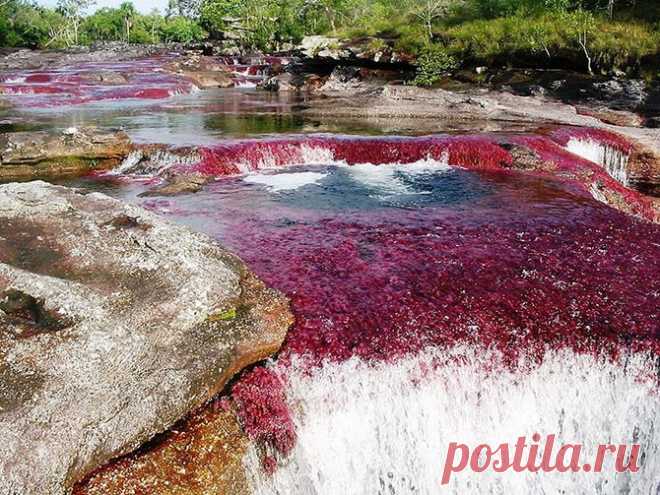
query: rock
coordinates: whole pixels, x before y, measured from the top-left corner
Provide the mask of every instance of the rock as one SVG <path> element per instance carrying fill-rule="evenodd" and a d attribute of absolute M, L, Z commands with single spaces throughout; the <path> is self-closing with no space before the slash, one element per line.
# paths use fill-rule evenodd
<path fill-rule="evenodd" d="M 567 81 L 562 79 L 558 80 L 555 80 L 551 82 L 550 87 L 553 91 L 557 91 L 564 87 L 566 85 Z"/>
<path fill-rule="evenodd" d="M 382 92 L 382 99 L 390 103 L 396 103 L 402 105 L 406 105 L 412 103 L 424 106 L 428 105 L 432 105 L 433 109 L 456 110 L 460 109 L 463 112 L 481 112 L 495 108 L 497 104 L 486 99 L 439 89 L 430 90 L 412 86 L 387 85 Z"/>
<path fill-rule="evenodd" d="M 0 134 L 0 180 L 18 180 L 39 177 L 53 177 L 86 173 L 91 170 L 108 169 L 117 165 L 130 152 L 131 146 L 128 136 L 123 131 L 102 131 L 91 128 L 80 129 L 70 128 L 61 133 L 49 132 L 20 132 Z"/>
<path fill-rule="evenodd" d="M 173 196 L 185 193 L 192 193 L 199 192 L 211 179 L 207 176 L 185 175 L 181 175 L 177 176 L 174 176 L 171 181 L 159 186 L 153 188 L 139 195 L 142 197 L 159 196 Z"/>
<path fill-rule="evenodd" d="M 554 163 L 544 161 L 533 151 L 526 147 L 513 145 L 503 145 L 504 148 L 508 150 L 513 159 L 512 163 L 510 167 L 514 169 L 532 171 L 538 171 L 551 172 L 557 169 Z"/>
<path fill-rule="evenodd" d="M 348 66 L 337 66 L 331 74 L 331 80 L 334 80 L 340 83 L 347 83 L 353 80 L 357 80 L 361 79 L 360 74 L 360 69 L 356 67 Z"/>
<path fill-rule="evenodd" d="M 398 69 L 409 68 L 415 58 L 414 54 L 397 51 L 395 38 L 365 36 L 348 40 L 317 35 L 304 37 L 297 49 L 309 58 L 326 59 L 332 59 L 338 61 L 344 61 L 362 65 L 366 67 L 379 67 L 384 68 L 389 65 Z"/>
<path fill-rule="evenodd" d="M 183 71 L 179 73 L 192 81 L 199 89 L 218 88 L 226 88 L 234 86 L 234 82 L 230 74 L 224 71 L 215 70 L 217 71 Z"/>
<path fill-rule="evenodd" d="M 270 91 L 298 91 L 305 83 L 305 79 L 301 75 L 288 72 L 285 72 L 269 78 L 264 81 L 261 86 L 264 89 Z"/>
<path fill-rule="evenodd" d="M 630 127 L 639 127 L 642 125 L 643 121 L 642 117 L 637 114 L 631 112 L 618 110 L 613 110 L 606 107 L 596 107 L 576 106 L 576 110 L 579 115 L 584 115 L 594 117 L 605 123 L 617 126 Z"/>
<path fill-rule="evenodd" d="M 617 79 L 613 79 L 607 81 L 594 83 L 593 86 L 597 97 L 602 100 L 608 102 L 608 106 L 616 108 L 634 109 L 644 101 L 647 95 L 646 86 L 645 81 L 630 79 L 621 80 Z"/>
<path fill-rule="evenodd" d="M 626 168 L 628 186 L 641 192 L 648 195 L 660 198 L 660 150 L 640 145 L 634 147 Z"/>
<path fill-rule="evenodd" d="M 645 127 L 651 128 L 654 129 L 660 129 L 660 117 L 650 117 L 649 119 L 648 117 L 644 123 Z"/>
<path fill-rule="evenodd" d="M 276 92 L 280 90 L 280 88 L 279 75 L 277 76 L 271 77 L 263 81 L 262 85 L 261 83 L 261 88 L 267 91 Z"/>
<path fill-rule="evenodd" d="M 547 90 L 542 86 L 538 85 L 530 85 L 528 89 L 528 94 L 529 96 L 542 97 L 546 95 L 547 94 Z"/>
<path fill-rule="evenodd" d="M 238 45 L 238 44 L 232 41 L 228 40 L 223 42 L 223 45 L 220 47 L 216 47 L 216 55 L 223 56 L 236 57 L 240 57 L 243 51 Z"/>
<path fill-rule="evenodd" d="M 108 71 L 101 71 L 97 72 L 86 72 L 81 74 L 80 76 L 83 81 L 90 83 L 98 83 L 106 85 L 119 85 L 128 83 L 128 79 L 122 74 L 116 72 Z"/>
<path fill-rule="evenodd" d="M 392 42 L 379 37 L 361 37 L 363 38 L 353 39 L 344 43 L 343 47 L 349 50 L 357 59 L 376 62 L 377 63 L 386 63 L 391 62 L 393 54 Z"/>
<path fill-rule="evenodd" d="M 165 69 L 178 75 L 181 75 L 191 80 L 199 89 L 234 87 L 234 81 L 232 76 L 227 70 L 226 65 L 220 62 L 217 58 L 193 53 L 191 54 L 185 54 L 175 61 L 167 64 Z"/>
<path fill-rule="evenodd" d="M 117 201 L 99 193 L 83 195 L 69 189 L 40 182 L 0 185 L 0 299 L 3 313 L 0 328 L 0 494 L 55 495 L 67 493 L 75 482 L 111 459 L 129 453 L 214 396 L 238 370 L 278 350 L 292 319 L 284 296 L 267 288 L 239 260 L 204 236 L 165 221 L 150 212 Z"/>
<path fill-rule="evenodd" d="M 164 45 L 147 45 L 129 44 L 118 42 L 104 42 L 85 49 L 73 48 L 62 50 L 36 50 L 22 49 L 0 57 L 0 70 L 31 69 L 46 69 L 51 70 L 57 67 L 69 66 L 73 64 L 96 62 L 124 61 L 136 58 L 140 58 L 170 52 L 175 48 L 172 44 Z"/>
<path fill-rule="evenodd" d="M 184 495 L 247 495 L 251 493 L 247 474 L 242 463 L 250 442 L 240 425 L 237 416 L 225 397 L 216 400 L 175 426 L 174 431 L 169 431 L 147 446 L 100 469 L 74 489 L 74 495 L 109 495 L 132 494 Z"/>
<path fill-rule="evenodd" d="M 321 88 L 321 92 L 331 92 L 364 91 L 369 85 L 363 83 L 361 72 L 360 68 L 349 66 L 337 66 L 332 72 L 330 76 Z"/>
<path fill-rule="evenodd" d="M 305 36 L 301 42 L 299 48 L 307 57 L 323 57 L 338 60 L 345 58 L 349 58 L 351 56 L 351 52 L 341 46 L 341 42 L 338 38 L 334 38 L 318 35 L 311 36 Z"/>
<path fill-rule="evenodd" d="M 313 74 L 305 78 L 305 88 L 309 91 L 313 92 L 315 91 L 319 91 L 327 81 L 328 77 L 321 76 Z"/>
<path fill-rule="evenodd" d="M 134 150 L 131 151 L 116 169 L 117 172 L 128 175 L 136 175 L 163 176 L 167 175 L 171 168 L 177 165 L 192 165 L 199 162 L 202 159 L 196 148 L 183 147 L 174 149 L 163 145 L 136 145 Z"/>

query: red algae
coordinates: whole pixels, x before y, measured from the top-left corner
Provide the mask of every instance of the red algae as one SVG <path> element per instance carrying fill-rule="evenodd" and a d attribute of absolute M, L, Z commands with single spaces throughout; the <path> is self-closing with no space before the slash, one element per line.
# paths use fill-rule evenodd
<path fill-rule="evenodd" d="M 426 159 L 445 160 L 449 165 L 474 170 L 501 170 L 513 167 L 514 159 L 505 147 L 512 144 L 524 146 L 535 153 L 542 161 L 555 167 L 555 174 L 568 175 L 593 194 L 595 188 L 605 188 L 619 196 L 626 210 L 647 220 L 655 221 L 658 215 L 650 199 L 622 185 L 600 165 L 575 155 L 561 146 L 572 138 L 591 139 L 622 152 L 629 153 L 633 146 L 620 136 L 603 130 L 560 127 L 552 130 L 549 137 L 543 134 L 534 134 L 507 136 L 481 135 L 370 138 L 346 136 L 313 136 L 258 140 L 231 141 L 224 144 L 200 149 L 201 161 L 192 167 L 184 166 L 173 169 L 181 174 L 190 172 L 213 176 L 233 175 L 265 168 L 277 168 L 320 160 L 340 162 L 350 165 L 361 163 L 382 164 L 395 163 L 404 164 Z M 537 174 L 548 171 L 537 169 Z"/>
<path fill-rule="evenodd" d="M 556 174 L 568 174 L 572 179 L 576 180 L 584 186 L 586 190 L 593 192 L 593 188 L 606 189 L 614 192 L 622 198 L 626 207 L 634 214 L 647 220 L 656 221 L 658 214 L 654 209 L 651 199 L 639 193 L 624 186 L 612 177 L 599 165 L 583 158 L 579 157 L 558 145 L 556 141 L 541 135 L 512 136 L 509 141 L 523 146 L 535 152 L 541 160 L 554 164 L 557 169 Z M 566 143 L 573 135 L 574 129 L 565 130 L 561 128 L 554 131 L 554 135 L 560 135 L 566 138 Z M 615 146 L 622 146 L 625 141 L 622 137 L 621 144 Z M 583 135 L 590 135 L 586 131 Z"/>
<path fill-rule="evenodd" d="M 216 176 L 232 175 L 262 168 L 280 167 L 305 163 L 315 150 L 328 152 L 321 157 L 327 160 L 344 162 L 349 165 L 361 163 L 383 164 L 394 163 L 404 164 L 426 159 L 447 160 L 451 165 L 474 169 L 500 169 L 511 165 L 512 157 L 495 139 L 485 136 L 436 136 L 417 138 L 366 138 L 347 136 L 337 137 L 310 136 L 263 140 L 252 140 L 236 141 L 221 145 L 199 149 L 203 160 L 189 171 Z M 180 168 L 181 173 L 185 171 L 186 168 Z"/>
<path fill-rule="evenodd" d="M 549 134 L 401 137 L 304 136 L 275 139 L 232 141 L 198 150 L 203 159 L 198 164 L 173 166 L 167 173 L 199 173 L 218 177 L 194 196 L 142 201 L 142 205 L 206 232 L 240 255 L 262 280 L 289 296 L 295 319 L 273 367 L 257 367 L 240 376 L 231 391 L 244 430 L 262 449 L 262 463 L 268 472 L 275 470 L 277 455 L 290 453 L 297 439 L 286 398 L 288 368 L 294 367 L 313 370 L 327 362 L 337 363 L 356 358 L 369 363 L 390 362 L 430 349 L 450 349 L 463 344 L 498 350 L 513 367 L 523 357 L 539 363 L 551 348 L 614 357 L 631 351 L 660 355 L 660 226 L 628 215 L 594 199 L 593 188 L 602 187 L 623 197 L 634 215 L 652 219 L 652 209 L 646 198 L 614 181 L 601 166 L 570 153 L 557 142 L 560 131 L 552 139 Z M 436 178 L 408 176 L 404 193 L 434 201 L 408 203 L 375 193 L 352 176 L 350 165 L 371 164 L 388 167 L 398 163 L 395 174 L 404 173 L 406 166 L 427 158 L 459 168 L 436 167 Z M 295 173 L 299 163 L 318 163 L 320 175 L 331 175 L 328 165 L 347 181 L 276 193 L 232 175 L 265 168 L 291 167 L 286 173 Z M 523 172 L 517 170 L 512 147 L 527 148 L 545 165 Z M 361 166 L 360 174 L 374 173 L 375 168 Z M 338 203 L 330 201 L 332 194 L 345 194 Z"/>
<path fill-rule="evenodd" d="M 185 77 L 165 72 L 164 67 L 171 57 L 163 56 L 129 62 L 82 63 L 47 71 L 41 70 L 24 70 L 3 74 L 0 80 L 0 93 L 16 99 L 16 105 L 28 107 L 48 107 L 110 100 L 133 99 L 145 100 L 166 98 L 176 94 L 192 92 L 193 84 Z M 116 77 L 111 83 L 98 77 L 98 73 L 113 73 Z"/>
<path fill-rule="evenodd" d="M 17 105 L 27 107 L 53 107 L 110 100 L 150 100 L 167 98 L 174 95 L 190 93 L 195 88 L 192 80 L 183 75 L 167 70 L 171 63 L 182 56 L 178 54 L 170 53 L 128 61 L 94 62 L 73 64 L 50 70 L 39 69 L 17 70 L 8 73 L 0 74 L 0 93 L 22 99 L 14 101 Z M 226 65 L 225 69 L 231 74 L 235 84 L 255 86 L 269 74 L 271 65 L 287 65 L 291 59 L 279 57 L 250 57 L 242 59 L 232 59 L 218 56 L 216 66 Z M 113 75 L 108 80 L 98 74 Z M 47 99 L 39 95 L 50 95 Z"/>
<path fill-rule="evenodd" d="M 500 214 L 487 210 L 447 217 L 439 211 L 430 211 L 325 220 L 315 225 L 294 224 L 291 228 L 270 228 L 259 222 L 249 222 L 224 239 L 270 284 L 289 294 L 296 319 L 279 357 L 280 364 L 302 355 L 308 366 L 317 366 L 327 360 L 338 362 L 357 356 L 367 361 L 390 361 L 432 346 L 443 348 L 466 342 L 499 349 L 514 362 L 521 353 L 541 359 L 548 348 L 570 348 L 578 352 L 600 353 L 605 350 L 615 355 L 623 349 L 660 351 L 658 328 L 659 258 L 660 233 L 657 226 L 639 222 L 586 198 L 549 195 L 542 202 L 575 201 L 583 207 L 567 210 L 563 218 L 550 218 L 515 194 L 507 200 L 524 204 Z M 254 370 L 239 381 L 231 393 L 240 404 L 239 415 L 251 437 L 286 455 L 294 436 L 280 383 Z"/>
<path fill-rule="evenodd" d="M 25 78 L 25 82 L 28 83 L 47 83 L 51 81 L 51 75 L 47 74 L 33 74 L 26 77 Z"/>
<path fill-rule="evenodd" d="M 329 210 L 324 196 L 315 204 L 306 195 L 304 206 L 286 201 L 292 192 L 272 200 L 262 196 L 235 200 L 222 189 L 239 179 L 218 180 L 189 202 L 175 199 L 149 202 L 144 205 L 201 228 L 235 251 L 265 282 L 289 295 L 296 319 L 278 356 L 278 371 L 258 367 L 242 375 L 231 391 L 247 435 L 266 448 L 262 458 L 266 470 L 274 469 L 272 450 L 286 455 L 295 443 L 295 432 L 286 403 L 286 366 L 314 367 L 357 357 L 368 362 L 392 361 L 431 348 L 449 348 L 466 343 L 499 350 L 511 364 L 524 356 L 540 362 L 548 349 L 569 349 L 581 353 L 617 355 L 625 351 L 660 353 L 660 278 L 660 226 L 634 218 L 595 200 L 588 191 L 596 181 L 625 196 L 636 212 L 645 217 L 645 198 L 612 180 L 600 166 L 576 156 L 545 135 L 487 136 L 434 136 L 418 138 L 369 138 L 313 136 L 282 139 L 235 141 L 202 150 L 203 162 L 177 171 L 188 173 L 192 170 L 220 177 L 263 167 L 285 167 L 310 160 L 309 149 L 325 151 L 313 157 L 348 164 L 405 164 L 432 157 L 463 168 L 450 173 L 485 193 L 450 204 L 419 207 L 360 207 Z M 554 167 L 530 173 L 515 171 L 507 145 L 525 146 Z M 440 196 L 459 189 L 452 182 Z"/>
<path fill-rule="evenodd" d="M 232 389 L 232 396 L 237 406 L 244 430 L 251 439 L 261 444 L 267 444 L 282 454 L 286 455 L 294 448 L 296 438 L 294 426 L 286 402 L 283 381 L 270 368 L 257 367 L 243 375 L 241 379 Z M 264 467 L 271 470 L 275 470 L 274 458 L 266 456 L 264 460 Z"/>

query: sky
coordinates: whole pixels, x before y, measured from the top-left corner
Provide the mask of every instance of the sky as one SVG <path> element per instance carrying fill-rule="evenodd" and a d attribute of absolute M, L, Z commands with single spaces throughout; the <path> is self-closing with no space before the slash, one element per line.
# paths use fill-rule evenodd
<path fill-rule="evenodd" d="M 159 9 L 163 14 L 167 8 L 168 0 L 132 0 L 133 3 L 138 11 L 142 13 L 149 13 L 154 7 Z M 95 5 L 89 9 L 90 13 L 102 7 L 117 7 L 126 0 L 96 0 Z M 45 6 L 54 7 L 58 0 L 37 0 L 38 3 Z"/>

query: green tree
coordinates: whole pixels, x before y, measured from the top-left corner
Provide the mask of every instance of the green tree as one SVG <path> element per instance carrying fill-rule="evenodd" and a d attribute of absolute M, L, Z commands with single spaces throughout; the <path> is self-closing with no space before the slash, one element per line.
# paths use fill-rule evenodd
<path fill-rule="evenodd" d="M 37 6 L 22 0 L 5 0 L 0 6 L 0 46 L 24 46 L 32 48 L 42 47 L 49 44 L 57 45 L 60 41 L 57 36 L 57 26 L 64 25 L 64 20 L 60 14 L 51 9 Z"/>
<path fill-rule="evenodd" d="M 76 45 L 79 43 L 79 35 L 80 27 L 84 14 L 85 10 L 94 4 L 95 0 L 58 0 L 57 5 L 60 12 L 66 20 L 66 23 L 62 32 L 62 35 L 67 46 Z"/>
<path fill-rule="evenodd" d="M 433 25 L 436 20 L 447 15 L 451 7 L 455 4 L 454 0 L 415 0 L 411 3 L 413 15 L 422 22 L 427 32 L 428 41 L 431 41 L 433 37 Z"/>
<path fill-rule="evenodd" d="M 121 13 L 118 9 L 106 8 L 102 8 L 86 18 L 81 27 L 84 37 L 85 42 L 104 41 L 117 41 L 122 39 L 123 31 L 123 21 Z"/>
<path fill-rule="evenodd" d="M 563 17 L 565 27 L 575 43 L 576 43 L 584 55 L 586 60 L 588 73 L 593 75 L 592 60 L 590 49 L 590 43 L 596 28 L 596 21 L 594 16 L 591 12 L 581 9 L 567 13 Z"/>
<path fill-rule="evenodd" d="M 415 78 L 412 83 L 419 86 L 430 86 L 440 80 L 443 75 L 456 69 L 459 65 L 455 58 L 447 52 L 446 48 L 438 44 L 428 44 L 424 49 L 418 58 L 416 63 L 417 67 L 417 73 Z"/>
<path fill-rule="evenodd" d="M 207 33 L 203 30 L 199 24 L 194 21 L 181 16 L 177 16 L 166 20 L 161 26 L 160 30 L 163 40 L 169 42 L 176 42 L 189 43 L 202 40 L 207 36 Z"/>
<path fill-rule="evenodd" d="M 134 20 L 138 13 L 134 6 L 132 2 L 125 2 L 120 5 L 119 10 L 123 23 L 123 28 L 126 42 L 130 43 L 131 28 L 133 27 Z"/>

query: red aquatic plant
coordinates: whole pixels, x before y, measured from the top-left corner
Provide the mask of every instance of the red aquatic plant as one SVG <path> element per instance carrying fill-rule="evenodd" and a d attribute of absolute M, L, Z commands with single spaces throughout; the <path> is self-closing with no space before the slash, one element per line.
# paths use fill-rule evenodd
<path fill-rule="evenodd" d="M 285 455 L 295 444 L 295 431 L 286 400 L 286 372 L 288 365 L 311 370 L 328 362 L 340 362 L 356 357 L 368 362 L 390 361 L 431 348 L 447 349 L 462 344 L 498 349 L 513 367 L 520 357 L 540 362 L 549 349 L 567 349 L 580 353 L 617 355 L 628 350 L 660 354 L 660 278 L 660 227 L 615 210 L 593 198 L 590 189 L 598 184 L 621 195 L 637 215 L 646 216 L 652 211 L 643 197 L 616 182 L 598 165 L 572 154 L 547 135 L 430 136 L 417 138 L 359 138 L 344 136 L 321 136 L 235 141 L 201 150 L 202 163 L 172 168 L 173 173 L 194 171 L 222 177 L 265 165 L 279 167 L 302 162 L 309 147 L 324 150 L 329 158 L 345 163 L 404 164 L 427 158 L 445 159 L 463 169 L 445 175 L 449 183 L 439 196 L 462 190 L 452 177 L 468 181 L 468 191 L 479 190 L 479 195 L 468 194 L 454 203 L 432 203 L 422 207 L 355 207 L 327 208 L 323 201 L 289 202 L 290 193 L 242 200 L 222 188 L 240 183 L 237 179 L 214 181 L 196 198 L 148 200 L 144 205 L 205 230 L 237 253 L 266 283 L 286 293 L 296 318 L 279 353 L 277 369 L 257 367 L 240 377 L 231 391 L 242 423 L 251 439 Z M 515 162 L 508 148 L 524 147 L 536 156 L 537 169 L 523 172 L 511 169 Z M 262 458 L 269 471 L 275 468 L 274 457 Z"/>
<path fill-rule="evenodd" d="M 350 136 L 309 136 L 274 139 L 231 141 L 225 144 L 202 148 L 199 151 L 203 158 L 200 163 L 192 167 L 192 172 L 218 176 L 231 175 L 261 168 L 281 167 L 304 163 L 306 155 L 311 150 L 322 150 L 327 152 L 330 160 L 352 165 L 360 163 L 385 164 L 397 163 L 404 164 L 426 159 L 447 160 L 449 164 L 472 169 L 496 169 L 508 166 L 512 163 L 512 157 L 497 141 L 487 136 L 434 136 L 415 138 L 366 138 Z M 182 173 L 187 167 L 180 167 Z"/>
<path fill-rule="evenodd" d="M 648 220 L 655 220 L 658 215 L 653 206 L 651 199 L 639 193 L 624 186 L 610 176 L 602 166 L 577 156 L 543 135 L 523 135 L 510 137 L 509 141 L 528 148 L 538 155 L 541 160 L 553 164 L 557 169 L 556 173 L 564 175 L 568 174 L 582 185 L 589 191 L 603 189 L 616 193 L 623 200 L 623 204 L 632 212 Z"/>
<path fill-rule="evenodd" d="M 268 445 L 277 451 L 284 455 L 288 454 L 295 444 L 295 430 L 286 401 L 282 379 L 270 369 L 265 367 L 257 367 L 245 373 L 232 389 L 232 396 L 236 404 L 245 431 L 249 437 L 259 443 Z"/>

